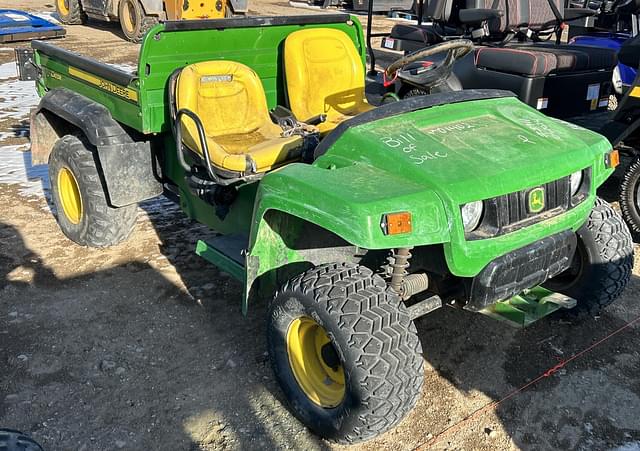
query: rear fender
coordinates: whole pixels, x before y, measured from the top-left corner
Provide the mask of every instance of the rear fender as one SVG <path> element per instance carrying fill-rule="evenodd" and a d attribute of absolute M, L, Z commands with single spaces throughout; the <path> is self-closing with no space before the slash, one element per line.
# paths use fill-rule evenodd
<path fill-rule="evenodd" d="M 89 143 L 96 148 L 96 156 L 107 198 L 112 206 L 121 207 L 154 197 L 162 193 L 162 187 L 149 141 L 135 141 L 119 123 L 114 120 L 107 108 L 81 95 L 64 88 L 55 88 L 43 96 L 38 107 L 31 111 L 31 124 L 32 158 L 33 164 L 43 164 L 48 162 L 50 152 L 57 139 L 67 134 L 83 134 Z"/>

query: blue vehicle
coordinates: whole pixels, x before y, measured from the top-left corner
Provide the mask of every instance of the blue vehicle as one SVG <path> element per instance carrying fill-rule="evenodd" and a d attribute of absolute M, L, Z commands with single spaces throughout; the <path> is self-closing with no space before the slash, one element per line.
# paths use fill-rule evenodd
<path fill-rule="evenodd" d="M 592 27 L 587 28 L 580 25 L 570 24 L 570 34 L 574 36 L 569 40 L 569 44 L 606 48 L 619 52 L 624 43 L 638 34 L 638 13 L 640 9 L 640 2 L 636 0 L 616 0 L 612 1 L 589 1 L 581 2 L 580 6 L 597 10 L 598 14 Z M 619 98 L 634 82 L 637 71 L 635 67 L 631 67 L 619 62 L 613 74 L 613 86 Z"/>
<path fill-rule="evenodd" d="M 570 44 L 590 46 L 607 48 L 619 51 L 623 44 L 632 37 L 631 33 L 601 32 L 597 32 L 592 34 L 582 36 L 578 36 L 570 40 Z M 619 62 L 614 71 L 612 80 L 615 91 L 618 96 L 622 95 L 633 83 L 637 72 L 636 68 L 631 67 Z"/>

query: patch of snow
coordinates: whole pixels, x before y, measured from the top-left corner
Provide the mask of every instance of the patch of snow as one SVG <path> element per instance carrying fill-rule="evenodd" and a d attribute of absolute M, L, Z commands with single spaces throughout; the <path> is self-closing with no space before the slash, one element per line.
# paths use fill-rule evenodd
<path fill-rule="evenodd" d="M 640 441 L 636 441 L 638 442 L 630 442 L 611 449 L 608 451 L 640 451 Z"/>
<path fill-rule="evenodd" d="M 0 64 L 0 96 L 0 121 L 8 118 L 19 119 L 28 117 L 30 109 L 38 104 L 39 100 L 33 81 L 21 81 L 17 79 L 17 69 L 15 63 L 11 62 L 9 63 Z"/>
<path fill-rule="evenodd" d="M 17 78 L 18 74 L 17 67 L 15 62 L 9 62 L 7 63 L 0 64 L 0 80 L 4 80 L 12 78 Z"/>
<path fill-rule="evenodd" d="M 28 149 L 28 144 L 0 146 L 0 183 L 5 184 L 18 184 L 21 186 L 20 193 L 27 196 L 47 197 L 49 188 L 48 165 L 43 165 L 33 166 L 31 162 L 31 153 Z"/>
<path fill-rule="evenodd" d="M 48 21 L 54 24 L 60 24 L 59 16 L 58 16 L 57 12 L 51 11 L 44 11 L 40 12 L 30 12 L 30 14 Z"/>

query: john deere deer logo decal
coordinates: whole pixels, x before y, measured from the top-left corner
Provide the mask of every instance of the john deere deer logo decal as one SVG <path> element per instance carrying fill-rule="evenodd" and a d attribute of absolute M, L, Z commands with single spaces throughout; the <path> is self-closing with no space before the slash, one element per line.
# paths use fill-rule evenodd
<path fill-rule="evenodd" d="M 542 187 L 532 189 L 529 193 L 528 198 L 528 208 L 531 213 L 536 213 L 540 212 L 544 209 L 545 205 L 545 193 Z"/>

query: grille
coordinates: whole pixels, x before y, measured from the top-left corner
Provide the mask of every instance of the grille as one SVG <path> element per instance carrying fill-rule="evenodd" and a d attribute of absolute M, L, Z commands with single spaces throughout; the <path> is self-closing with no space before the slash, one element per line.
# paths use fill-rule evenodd
<path fill-rule="evenodd" d="M 503 235 L 553 217 L 571 209 L 588 197 L 591 180 L 591 170 L 588 168 L 583 171 L 582 183 L 576 196 L 571 197 L 570 177 L 568 176 L 555 180 L 539 186 L 533 187 L 484 200 L 484 213 L 479 227 L 475 230 L 464 235 L 467 240 L 478 240 Z M 544 207 L 533 213 L 529 207 L 529 196 L 532 191 L 540 188 L 544 189 Z"/>
<path fill-rule="evenodd" d="M 530 218 L 539 216 L 556 209 L 568 210 L 570 201 L 570 181 L 569 177 L 565 177 L 542 185 L 545 195 L 545 206 L 541 211 L 534 213 L 529 212 L 528 205 L 528 197 L 533 188 L 503 195 L 489 200 L 497 203 L 498 223 L 501 227 L 508 227 Z"/>

